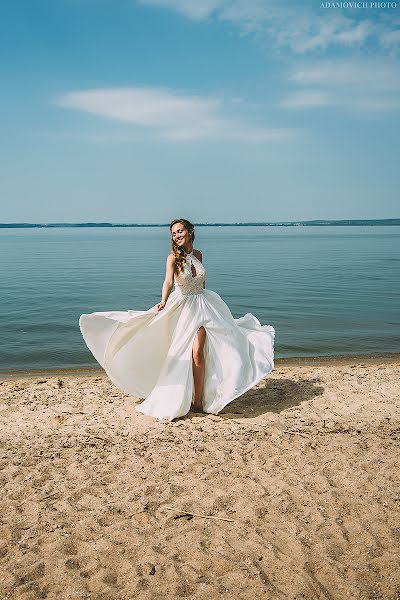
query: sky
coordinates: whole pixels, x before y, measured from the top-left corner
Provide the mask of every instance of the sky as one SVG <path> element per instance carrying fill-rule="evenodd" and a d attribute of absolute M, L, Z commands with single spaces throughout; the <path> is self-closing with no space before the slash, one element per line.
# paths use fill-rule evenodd
<path fill-rule="evenodd" d="M 323 2 L 316 0 L 6 0 L 0 3 L 0 180 L 1 222 L 113 222 L 162 223 L 181 217 L 197 222 L 289 221 L 319 219 L 399 218 L 400 2 Z"/>

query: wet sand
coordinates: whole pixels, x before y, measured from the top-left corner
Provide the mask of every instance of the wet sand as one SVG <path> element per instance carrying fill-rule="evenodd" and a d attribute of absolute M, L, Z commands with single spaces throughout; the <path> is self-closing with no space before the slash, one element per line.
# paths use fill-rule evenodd
<path fill-rule="evenodd" d="M 21 374 L 0 378 L 1 460 L 0 599 L 29 598 L 117 600 L 179 598 L 230 599 L 356 599 L 397 600 L 400 596 L 400 494 L 398 462 L 400 439 L 400 361 L 390 357 L 344 357 L 342 361 L 327 359 L 277 361 L 274 372 L 217 416 L 192 414 L 171 423 L 162 423 L 135 412 L 138 400 L 119 391 L 102 372 L 73 373 Z"/>

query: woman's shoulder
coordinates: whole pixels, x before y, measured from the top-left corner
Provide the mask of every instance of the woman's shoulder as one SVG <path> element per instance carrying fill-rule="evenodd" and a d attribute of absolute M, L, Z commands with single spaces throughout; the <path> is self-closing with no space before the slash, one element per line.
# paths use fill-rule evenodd
<path fill-rule="evenodd" d="M 202 253 L 201 251 L 197 249 L 193 249 L 193 253 L 196 258 L 201 261 L 202 261 Z"/>
<path fill-rule="evenodd" d="M 167 264 L 175 264 L 176 257 L 175 256 L 173 253 L 170 253 L 167 257 Z"/>

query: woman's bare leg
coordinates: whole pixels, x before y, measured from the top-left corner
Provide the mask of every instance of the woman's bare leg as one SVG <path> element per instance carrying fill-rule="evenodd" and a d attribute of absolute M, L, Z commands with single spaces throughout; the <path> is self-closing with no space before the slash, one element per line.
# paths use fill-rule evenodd
<path fill-rule="evenodd" d="M 192 353 L 192 359 L 195 395 L 194 406 L 198 408 L 202 408 L 202 400 L 205 372 L 205 368 L 204 347 L 206 339 L 206 332 L 203 326 L 199 328 L 194 341 Z"/>

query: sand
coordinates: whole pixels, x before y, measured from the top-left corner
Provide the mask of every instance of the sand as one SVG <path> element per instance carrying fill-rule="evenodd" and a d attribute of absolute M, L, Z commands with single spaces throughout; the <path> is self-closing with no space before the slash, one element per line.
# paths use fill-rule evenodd
<path fill-rule="evenodd" d="M 192 414 L 173 423 L 163 423 L 137 413 L 133 407 L 140 401 L 121 392 L 102 374 L 3 378 L 0 382 L 1 421 L 0 600 L 37 598 L 115 600 L 182 598 L 227 599 L 400 599 L 400 495 L 398 461 L 400 438 L 400 361 L 305 364 L 277 363 L 273 374 L 216 416 Z"/>

